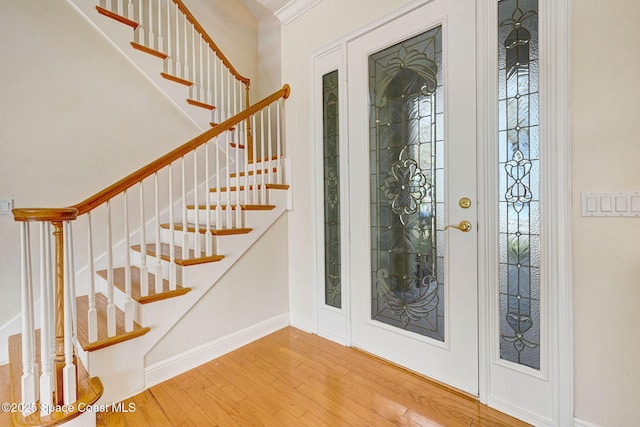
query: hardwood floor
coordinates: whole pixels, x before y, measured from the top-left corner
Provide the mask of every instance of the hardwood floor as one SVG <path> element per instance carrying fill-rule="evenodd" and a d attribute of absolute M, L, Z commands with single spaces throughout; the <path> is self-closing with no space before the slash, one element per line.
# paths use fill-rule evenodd
<path fill-rule="evenodd" d="M 156 386 L 123 402 L 125 408 L 136 409 L 131 412 L 105 412 L 98 414 L 98 426 L 252 426 L 339 426 L 343 425 L 364 426 L 526 426 L 527 424 L 491 409 L 464 395 L 451 390 L 355 349 L 348 348 L 293 328 L 288 327 Z"/>

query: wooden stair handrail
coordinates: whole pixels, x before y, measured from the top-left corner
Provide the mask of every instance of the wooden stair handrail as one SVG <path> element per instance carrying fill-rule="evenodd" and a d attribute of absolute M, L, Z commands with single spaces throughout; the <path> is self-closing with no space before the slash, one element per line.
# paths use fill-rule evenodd
<path fill-rule="evenodd" d="M 77 204 L 67 208 L 21 208 L 13 210 L 14 220 L 19 221 L 56 221 L 73 220 L 78 216 L 82 215 L 101 205 L 132 187 L 138 183 L 194 150 L 203 144 L 244 120 L 274 102 L 281 98 L 287 99 L 290 94 L 290 86 L 286 83 L 281 89 L 266 97 L 241 112 L 199 135 L 177 148 L 85 200 Z"/>
<path fill-rule="evenodd" d="M 194 26 L 195 29 L 201 34 L 203 38 L 224 64 L 237 79 L 249 87 L 250 84 L 250 79 L 241 75 L 233 66 L 220 49 L 206 32 L 205 30 L 181 0 L 172 0 L 187 18 Z"/>

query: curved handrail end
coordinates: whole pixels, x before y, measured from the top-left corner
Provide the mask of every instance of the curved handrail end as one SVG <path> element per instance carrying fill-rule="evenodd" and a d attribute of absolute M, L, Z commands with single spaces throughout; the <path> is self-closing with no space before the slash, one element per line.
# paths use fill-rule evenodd
<path fill-rule="evenodd" d="M 290 95 L 291 88 L 290 88 L 289 84 L 285 84 L 283 87 L 284 93 L 283 97 L 284 99 L 288 99 Z"/>
<path fill-rule="evenodd" d="M 74 208 L 16 208 L 12 210 L 15 221 L 24 222 L 35 221 L 42 222 L 69 221 L 77 219 L 78 209 Z"/>

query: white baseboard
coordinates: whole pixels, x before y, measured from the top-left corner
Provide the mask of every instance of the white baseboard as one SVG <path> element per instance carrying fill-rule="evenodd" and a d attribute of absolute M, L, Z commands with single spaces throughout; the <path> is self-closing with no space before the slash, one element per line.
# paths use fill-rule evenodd
<path fill-rule="evenodd" d="M 600 425 L 588 422 L 587 421 L 576 418 L 574 418 L 574 427 L 602 427 Z"/>
<path fill-rule="evenodd" d="M 313 325 L 313 319 L 299 315 L 294 313 L 290 313 L 290 325 L 297 328 L 307 332 L 315 334 L 316 333 L 315 329 Z"/>
<path fill-rule="evenodd" d="M 534 426 L 540 427 L 553 426 L 552 420 L 541 417 L 537 414 L 532 413 L 521 408 L 513 405 L 500 399 L 497 399 L 491 396 L 488 402 L 488 406 L 492 408 L 526 422 Z"/>
<path fill-rule="evenodd" d="M 160 362 L 154 364 L 145 368 L 145 386 L 147 388 L 169 379 L 241 347 L 289 325 L 289 314 L 285 313 L 252 326 L 238 332 L 199 346 L 180 354 Z"/>

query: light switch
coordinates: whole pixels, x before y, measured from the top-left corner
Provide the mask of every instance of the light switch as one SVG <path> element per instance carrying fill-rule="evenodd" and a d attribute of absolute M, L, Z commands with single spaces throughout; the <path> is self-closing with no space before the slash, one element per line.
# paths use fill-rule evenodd
<path fill-rule="evenodd" d="M 612 192 L 594 193 L 588 192 L 582 193 L 582 215 L 590 217 L 640 217 L 640 192 Z"/>
<path fill-rule="evenodd" d="M 0 199 L 0 215 L 12 215 L 13 204 L 13 200 L 11 199 Z"/>

